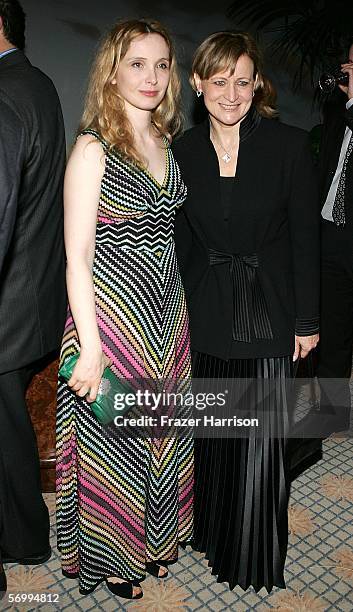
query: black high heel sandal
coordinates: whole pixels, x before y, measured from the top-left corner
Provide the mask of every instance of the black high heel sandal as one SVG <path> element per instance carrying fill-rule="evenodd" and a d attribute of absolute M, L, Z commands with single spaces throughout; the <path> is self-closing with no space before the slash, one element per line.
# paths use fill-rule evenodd
<path fill-rule="evenodd" d="M 146 565 L 146 571 L 153 576 L 157 578 L 164 579 L 168 577 L 169 573 L 168 569 L 161 565 L 155 562 L 147 562 Z M 166 571 L 165 572 L 165 573 L 159 576 L 159 572 L 161 568 Z"/>
<path fill-rule="evenodd" d="M 109 582 L 108 578 L 112 577 L 112 578 L 117 576 L 109 576 L 105 578 L 105 582 L 108 588 L 113 594 L 118 596 L 122 598 L 134 600 L 141 599 L 143 596 L 143 591 L 135 595 L 134 596 L 133 591 L 134 587 L 138 587 L 141 588 L 139 583 L 134 584 L 133 582 L 125 581 L 117 583 Z"/>

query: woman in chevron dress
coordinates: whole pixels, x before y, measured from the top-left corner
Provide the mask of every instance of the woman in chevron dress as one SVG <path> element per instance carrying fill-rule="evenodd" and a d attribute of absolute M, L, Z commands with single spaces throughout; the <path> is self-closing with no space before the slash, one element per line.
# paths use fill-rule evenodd
<path fill-rule="evenodd" d="M 62 555 L 62 569 L 65 576 L 79 579 L 80 592 L 91 593 L 103 580 L 113 593 L 126 598 L 142 597 L 140 583 L 148 573 L 161 578 L 166 577 L 168 565 L 177 559 L 179 542 L 188 542 L 192 536 L 192 503 L 193 449 L 191 440 L 168 437 L 160 439 L 108 437 L 93 415 L 89 403 L 95 399 L 104 368 L 108 365 L 118 377 L 126 379 L 187 379 L 190 375 L 188 318 L 174 247 L 174 219 L 176 210 L 186 198 L 186 190 L 169 146 L 170 137 L 179 129 L 178 101 L 180 88 L 171 40 L 159 23 L 133 20 L 117 24 L 102 43 L 93 67 L 79 135 L 69 160 L 65 183 L 65 230 L 69 307 L 61 354 L 61 364 L 70 355 L 80 352 L 80 357 L 68 383 L 59 380 L 57 426 L 57 515 L 58 545 Z"/>

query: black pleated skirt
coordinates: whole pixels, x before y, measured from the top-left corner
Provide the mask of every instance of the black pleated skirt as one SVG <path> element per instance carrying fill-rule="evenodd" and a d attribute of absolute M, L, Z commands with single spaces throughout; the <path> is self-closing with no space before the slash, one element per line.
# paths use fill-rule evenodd
<path fill-rule="evenodd" d="M 284 571 L 288 539 L 287 513 L 290 483 L 286 439 L 272 436 L 270 432 L 267 436 L 232 439 L 195 439 L 195 532 L 193 548 L 204 553 L 218 582 L 228 582 L 231 590 L 237 585 L 246 590 L 251 584 L 257 592 L 264 586 L 269 593 L 273 586 L 285 588 Z M 275 399 L 271 399 L 270 419 L 274 419 L 278 408 L 279 419 L 283 417 L 287 389 L 286 380 L 292 377 L 293 366 L 292 357 L 249 359 L 231 359 L 227 361 L 198 352 L 193 352 L 193 378 L 274 378 L 276 388 Z M 263 409 L 266 413 L 268 399 L 264 399 Z M 271 431 L 270 423 L 267 431 Z"/>

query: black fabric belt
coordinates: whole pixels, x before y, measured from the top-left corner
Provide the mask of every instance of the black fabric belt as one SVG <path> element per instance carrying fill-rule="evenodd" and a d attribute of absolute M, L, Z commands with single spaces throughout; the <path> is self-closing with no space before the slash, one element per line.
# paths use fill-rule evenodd
<path fill-rule="evenodd" d="M 250 317 L 252 312 L 252 321 L 255 338 L 268 340 L 273 338 L 273 334 L 263 291 L 258 278 L 257 271 L 259 264 L 257 254 L 243 255 L 232 254 L 216 250 L 209 249 L 210 265 L 229 264 L 230 273 L 232 281 L 233 291 L 233 323 L 232 327 L 233 339 L 237 341 L 247 342 L 251 342 L 251 326 Z"/>

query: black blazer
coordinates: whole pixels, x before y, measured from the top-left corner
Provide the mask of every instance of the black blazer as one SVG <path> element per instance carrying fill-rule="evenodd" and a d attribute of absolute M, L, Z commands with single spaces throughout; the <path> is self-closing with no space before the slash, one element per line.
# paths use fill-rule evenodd
<path fill-rule="evenodd" d="M 65 316 L 66 306 L 62 192 L 64 168 L 66 155 L 63 120 L 59 100 L 54 86 L 49 78 L 31 64 L 21 51 L 16 51 L 0 59 L 0 308 L 0 373 L 23 367 L 49 353 L 60 345 Z"/>
<path fill-rule="evenodd" d="M 346 127 L 353 129 L 353 106 L 346 110 L 347 95 L 341 94 L 335 97 L 335 101 L 330 103 L 328 102 L 326 106 L 320 141 L 319 166 L 320 194 L 320 200 L 323 206 L 326 199 L 333 178 L 337 168 L 343 139 Z M 353 184 L 349 184 L 350 189 L 345 190 L 348 197 L 353 201 L 352 189 Z M 352 181 L 353 173 L 349 173 L 347 178 Z"/>
<path fill-rule="evenodd" d="M 275 121 L 261 118 L 253 108 L 241 123 L 238 165 L 233 185 L 233 202 L 229 217 L 225 221 L 220 198 L 220 188 L 218 159 L 209 137 L 209 120 L 189 130 L 174 144 L 173 149 L 188 188 L 188 198 L 177 218 L 175 235 L 178 258 L 186 293 L 189 310 L 192 348 L 224 359 L 237 358 L 272 357 L 290 355 L 294 350 L 294 334 L 309 335 L 318 332 L 319 294 L 319 214 L 316 181 L 306 132 Z"/>

